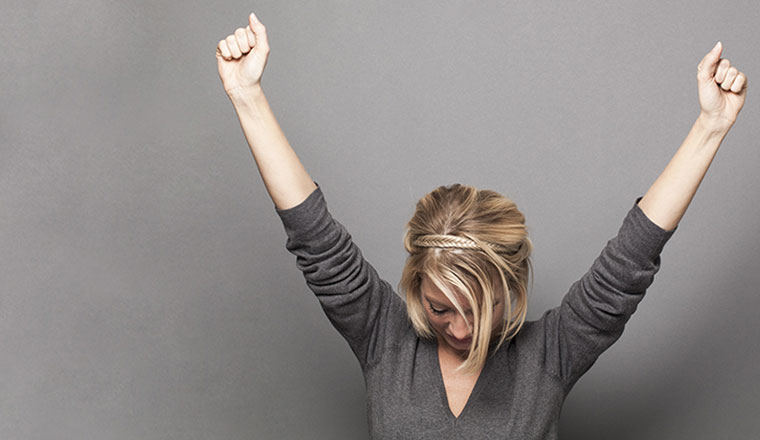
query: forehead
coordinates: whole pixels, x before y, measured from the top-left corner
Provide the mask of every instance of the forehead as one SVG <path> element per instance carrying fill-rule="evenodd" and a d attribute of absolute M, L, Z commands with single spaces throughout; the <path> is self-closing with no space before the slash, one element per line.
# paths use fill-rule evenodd
<path fill-rule="evenodd" d="M 446 296 L 430 278 L 426 273 L 421 276 L 421 293 L 432 300 L 445 304 L 451 304 Z M 451 290 L 455 292 L 457 296 L 457 300 L 463 305 L 467 304 L 467 300 L 465 296 L 458 292 L 458 287 L 451 286 Z M 498 293 L 502 288 L 502 282 L 497 276 L 493 281 L 493 287 Z"/>
<path fill-rule="evenodd" d="M 441 304 L 452 306 L 453 305 L 442 291 L 438 287 L 427 275 L 422 275 L 421 292 L 423 297 Z M 467 304 L 467 299 L 463 295 L 459 294 L 457 296 L 457 300 L 463 305 Z"/>

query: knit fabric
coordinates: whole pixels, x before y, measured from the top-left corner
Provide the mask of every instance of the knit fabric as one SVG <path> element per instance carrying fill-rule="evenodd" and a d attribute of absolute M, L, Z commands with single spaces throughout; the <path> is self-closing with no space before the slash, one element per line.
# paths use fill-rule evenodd
<path fill-rule="evenodd" d="M 437 342 L 417 337 L 407 316 L 405 302 L 363 257 L 346 228 L 331 216 L 321 189 L 317 187 L 300 205 L 285 210 L 275 209 L 283 224 L 287 236 L 286 249 L 293 254 L 310 290 L 315 294 L 330 322 L 346 341 L 357 358 L 365 378 L 369 432 L 374 439 L 557 439 L 561 407 L 573 385 L 619 337 L 660 268 L 660 252 L 677 228 L 667 231 L 654 224 L 638 206 L 639 197 L 627 213 L 616 236 L 609 241 L 584 275 L 570 287 L 559 306 L 545 312 L 537 321 L 526 321 L 519 333 L 488 358 L 465 407 L 457 418 L 450 410 L 438 361 Z"/>

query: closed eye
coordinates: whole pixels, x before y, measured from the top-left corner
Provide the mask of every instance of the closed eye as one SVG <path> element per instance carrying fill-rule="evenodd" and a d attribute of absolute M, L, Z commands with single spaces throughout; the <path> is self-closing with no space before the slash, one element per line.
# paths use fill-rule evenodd
<path fill-rule="evenodd" d="M 447 312 L 447 310 L 441 310 L 435 309 L 429 302 L 429 308 L 433 314 L 437 315 L 441 315 Z M 500 302 L 496 302 L 493 306 L 494 309 Z"/>
<path fill-rule="evenodd" d="M 429 307 L 432 313 L 437 314 L 435 315 L 440 315 L 446 312 L 446 310 L 439 310 L 432 307 L 432 305 L 429 306 Z"/>

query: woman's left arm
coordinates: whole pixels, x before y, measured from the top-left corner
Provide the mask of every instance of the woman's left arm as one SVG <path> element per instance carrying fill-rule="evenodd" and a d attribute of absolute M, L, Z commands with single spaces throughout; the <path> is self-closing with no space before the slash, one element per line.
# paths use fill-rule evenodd
<path fill-rule="evenodd" d="M 747 88 L 746 75 L 733 67 L 727 59 L 720 59 L 723 45 L 719 42 L 699 63 L 697 76 L 699 97 L 701 112 L 686 138 L 664 170 L 637 204 L 650 220 L 662 228 L 669 231 L 677 226 L 689 205 L 723 140 L 735 121 L 744 104 Z"/>

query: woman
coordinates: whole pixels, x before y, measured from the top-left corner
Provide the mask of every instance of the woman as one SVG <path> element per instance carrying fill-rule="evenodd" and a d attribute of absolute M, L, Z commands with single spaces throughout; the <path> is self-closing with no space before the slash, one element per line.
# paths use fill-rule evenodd
<path fill-rule="evenodd" d="M 610 240 L 584 276 L 570 287 L 560 306 L 548 311 L 537 321 L 525 321 L 531 248 L 522 214 L 512 201 L 494 192 L 457 184 L 438 188 L 419 201 L 403 242 L 409 254 L 398 289 L 406 295 L 404 302 L 362 256 L 346 229 L 331 217 L 321 190 L 307 173 L 284 136 L 269 107 L 260 83 L 269 52 L 265 26 L 251 13 L 248 27 L 238 29 L 218 44 L 216 56 L 223 86 L 234 106 L 264 182 L 287 233 L 287 249 L 297 257 L 297 265 L 331 321 L 359 359 L 367 387 L 369 428 L 373 438 L 556 438 L 561 406 L 572 386 L 617 339 L 660 267 L 660 252 L 677 227 L 719 147 L 745 102 L 747 78 L 721 56 L 720 42 L 703 58 L 696 70 L 701 113 L 679 150 L 643 197 L 639 197 L 627 213 L 616 237 Z"/>

